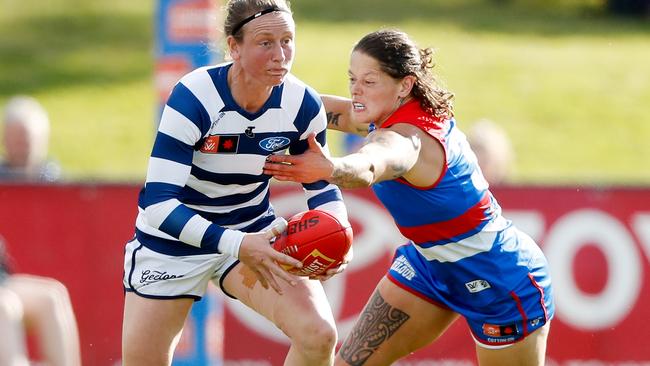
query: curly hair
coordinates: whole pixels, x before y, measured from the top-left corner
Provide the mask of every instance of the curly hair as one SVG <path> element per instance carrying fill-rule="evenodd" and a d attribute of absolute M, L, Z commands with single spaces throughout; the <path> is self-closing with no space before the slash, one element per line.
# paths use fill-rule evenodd
<path fill-rule="evenodd" d="M 419 49 L 406 33 L 396 30 L 386 29 L 374 32 L 365 36 L 354 46 L 353 51 L 359 51 L 377 60 L 383 72 L 395 79 L 402 79 L 407 76 L 411 75 L 415 77 L 415 82 L 411 93 L 414 98 L 419 101 L 421 106 L 426 112 L 439 118 L 446 119 L 453 117 L 453 93 L 439 86 L 432 72 L 434 65 L 432 48 Z"/>

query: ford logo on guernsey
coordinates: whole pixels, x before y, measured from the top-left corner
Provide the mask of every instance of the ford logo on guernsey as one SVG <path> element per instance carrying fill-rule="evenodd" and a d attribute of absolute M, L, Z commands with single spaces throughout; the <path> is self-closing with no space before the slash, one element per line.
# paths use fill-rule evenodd
<path fill-rule="evenodd" d="M 276 151 L 290 144 L 290 140 L 285 137 L 269 137 L 264 139 L 259 142 L 259 146 L 263 149 L 270 152 Z"/>

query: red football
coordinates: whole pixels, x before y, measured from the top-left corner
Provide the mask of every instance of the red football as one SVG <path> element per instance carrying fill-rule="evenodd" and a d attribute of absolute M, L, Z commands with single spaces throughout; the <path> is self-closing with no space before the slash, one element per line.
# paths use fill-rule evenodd
<path fill-rule="evenodd" d="M 351 227 L 342 225 L 340 221 L 330 214 L 319 210 L 309 210 L 295 215 L 289 219 L 286 231 L 274 242 L 273 247 L 277 250 L 303 262 L 303 268 L 292 268 L 286 269 L 291 273 L 302 276 L 315 276 L 325 273 L 328 269 L 338 266 L 342 262 L 352 243 L 353 236 Z"/>

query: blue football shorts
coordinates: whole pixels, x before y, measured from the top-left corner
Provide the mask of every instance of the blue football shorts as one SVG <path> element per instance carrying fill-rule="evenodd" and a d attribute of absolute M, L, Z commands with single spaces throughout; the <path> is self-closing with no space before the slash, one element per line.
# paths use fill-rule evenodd
<path fill-rule="evenodd" d="M 551 320 L 554 314 L 551 282 L 547 261 L 541 250 L 530 237 L 512 226 L 495 234 L 492 248 L 454 261 L 427 260 L 423 252 L 427 250 L 410 243 L 398 248 L 387 276 L 393 283 L 415 295 L 435 305 L 452 310 L 465 318 L 469 326 L 473 337 L 480 346 L 497 349 L 509 346 L 522 339 Z"/>

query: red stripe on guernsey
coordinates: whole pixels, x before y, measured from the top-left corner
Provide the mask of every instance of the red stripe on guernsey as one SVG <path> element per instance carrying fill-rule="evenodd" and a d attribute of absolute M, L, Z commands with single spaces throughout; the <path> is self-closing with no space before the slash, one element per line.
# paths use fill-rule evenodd
<path fill-rule="evenodd" d="M 518 309 L 522 317 L 523 336 L 525 337 L 528 335 L 528 331 L 527 326 L 528 320 L 526 315 L 521 304 L 521 302 L 519 298 L 513 290 L 512 292 L 510 292 L 511 297 L 514 299 Z"/>
<path fill-rule="evenodd" d="M 542 287 L 541 287 L 529 272 L 528 276 L 532 283 L 538 290 L 540 293 L 540 302 L 544 315 L 545 322 L 548 321 L 548 317 L 546 305 L 545 306 L 544 291 Z"/>
<path fill-rule="evenodd" d="M 406 227 L 398 225 L 399 230 L 404 236 L 417 244 L 420 243 L 450 239 L 471 231 L 476 228 L 487 219 L 486 211 L 490 208 L 490 198 L 488 193 L 486 192 L 478 203 L 470 208 L 462 215 L 446 221 L 437 222 L 418 226 Z"/>

